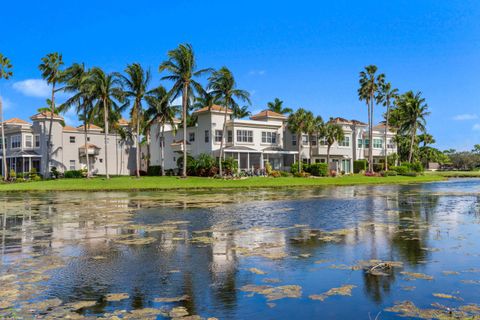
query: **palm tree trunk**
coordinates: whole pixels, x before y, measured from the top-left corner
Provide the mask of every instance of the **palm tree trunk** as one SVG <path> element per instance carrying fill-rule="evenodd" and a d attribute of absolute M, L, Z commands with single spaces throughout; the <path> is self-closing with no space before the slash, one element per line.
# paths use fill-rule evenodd
<path fill-rule="evenodd" d="M 371 105 L 370 110 L 370 117 L 369 136 L 370 141 L 369 148 L 369 171 L 371 172 L 375 171 L 373 169 L 373 120 L 374 106 L 373 102 L 374 96 L 372 92 L 371 98 L 371 102 L 370 100 Z"/>
<path fill-rule="evenodd" d="M 104 111 L 104 154 L 105 166 L 106 178 L 108 179 L 110 178 L 108 168 L 108 153 L 107 149 L 108 143 L 108 117 L 108 111 L 106 103 L 106 99 L 103 99 Z"/>
<path fill-rule="evenodd" d="M 182 98 L 182 102 L 183 130 L 183 166 L 182 177 L 186 178 L 187 176 L 187 145 L 186 141 L 187 137 L 186 138 L 187 132 L 187 115 L 188 89 L 188 85 L 189 84 L 185 83 L 183 89 Z"/>
<path fill-rule="evenodd" d="M 413 152 L 413 147 L 416 134 L 416 125 L 414 125 L 414 127 L 412 131 L 411 138 L 409 154 L 409 160 L 410 164 L 412 162 Z"/>
<path fill-rule="evenodd" d="M 307 136 L 309 137 L 309 163 L 312 164 L 312 148 L 311 139 L 311 135 Z"/>
<path fill-rule="evenodd" d="M 89 162 L 88 145 L 88 138 L 87 121 L 87 117 L 85 107 L 84 116 L 85 114 L 84 125 L 84 135 L 85 153 L 86 157 L 87 177 L 88 179 L 90 176 L 90 166 Z"/>
<path fill-rule="evenodd" d="M 0 118 L 1 134 L 2 154 L 2 161 L 3 175 L 5 182 L 8 178 L 7 166 L 6 153 L 5 135 L 4 132 L 3 113 L 3 106 L 2 101 L 0 96 Z"/>
<path fill-rule="evenodd" d="M 385 128 L 385 137 L 384 135 L 385 141 L 384 140 L 385 148 L 385 165 L 384 170 L 387 171 L 388 171 L 388 152 L 387 135 L 389 127 L 389 115 L 390 107 L 389 100 L 388 96 L 386 101 L 387 105 L 386 123 Z"/>
<path fill-rule="evenodd" d="M 52 84 L 51 101 L 51 112 L 50 119 L 48 136 L 47 143 L 47 150 L 45 167 L 45 171 L 44 176 L 47 177 L 49 176 L 50 152 L 51 152 L 51 139 L 52 135 L 51 133 L 53 125 L 53 116 L 55 109 L 55 103 L 54 98 L 55 98 L 54 94 L 55 90 L 55 83 Z"/>
<path fill-rule="evenodd" d="M 118 177 L 119 173 L 119 158 L 118 151 L 119 147 L 118 146 L 118 127 L 116 131 L 115 129 L 115 140 L 116 156 L 116 174 Z"/>
<path fill-rule="evenodd" d="M 298 148 L 298 171 L 300 174 L 302 170 L 301 161 L 301 154 L 302 142 L 301 138 L 302 136 L 300 131 L 300 135 L 299 133 L 297 138 Z"/>
<path fill-rule="evenodd" d="M 330 150 L 331 146 L 330 143 L 327 147 L 327 170 L 329 176 L 330 174 Z"/>
<path fill-rule="evenodd" d="M 139 139 L 140 127 L 140 123 L 138 111 L 137 110 L 136 133 L 136 175 L 138 179 L 140 176 L 140 167 L 139 169 L 140 163 L 140 146 Z"/>
<path fill-rule="evenodd" d="M 161 168 L 162 176 L 165 176 L 164 161 L 164 126 L 162 123 L 161 134 L 161 138 L 160 142 L 161 150 Z"/>
<path fill-rule="evenodd" d="M 222 132 L 221 143 L 220 147 L 219 164 L 219 175 L 222 176 L 223 176 L 222 167 L 222 160 L 224 144 L 224 140 L 226 136 L 226 129 L 227 115 L 227 111 L 228 109 L 226 105 L 223 107 L 225 108 L 224 119 L 223 127 Z"/>

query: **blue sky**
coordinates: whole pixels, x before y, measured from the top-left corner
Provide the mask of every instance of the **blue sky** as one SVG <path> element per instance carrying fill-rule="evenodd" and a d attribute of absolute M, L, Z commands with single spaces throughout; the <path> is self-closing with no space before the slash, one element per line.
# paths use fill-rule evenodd
<path fill-rule="evenodd" d="M 228 67 L 234 72 L 239 87 L 252 93 L 252 112 L 258 111 L 277 96 L 292 108 L 305 107 L 324 117 L 337 116 L 366 120 L 366 107 L 357 98 L 358 74 L 367 64 L 375 64 L 400 91 L 422 91 L 432 113 L 428 120 L 428 129 L 435 137 L 439 148 L 471 149 L 473 143 L 480 143 L 480 22 L 480 2 L 467 0 L 369 1 L 298 1 L 294 2 L 262 1 L 135 1 L 31 1 L 9 1 L 2 4 L 2 32 L 0 36 L 0 51 L 12 60 L 15 74 L 12 80 L 0 82 L 0 93 L 6 105 L 5 118 L 17 117 L 28 119 L 44 102 L 49 89 L 40 79 L 39 65 L 41 56 L 54 51 L 62 52 L 66 64 L 84 61 L 87 66 L 99 66 L 108 71 L 122 71 L 127 63 L 138 62 L 151 69 L 154 76 L 153 86 L 159 84 L 158 66 L 166 57 L 166 52 L 184 42 L 191 43 L 196 51 L 199 67 Z M 66 120 L 75 124 L 75 114 L 67 113 Z M 376 109 L 376 119 L 380 120 L 382 107 Z"/>

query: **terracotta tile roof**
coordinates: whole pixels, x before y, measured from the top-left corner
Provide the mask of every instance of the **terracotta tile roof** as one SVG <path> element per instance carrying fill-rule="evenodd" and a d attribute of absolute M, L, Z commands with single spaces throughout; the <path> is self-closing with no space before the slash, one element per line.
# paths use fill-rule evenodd
<path fill-rule="evenodd" d="M 352 124 L 353 122 L 347 119 L 339 117 L 337 117 L 332 119 L 328 122 L 337 123 Z"/>
<path fill-rule="evenodd" d="M 38 113 L 31 117 L 32 120 L 39 119 L 49 119 L 51 116 L 51 112 L 49 111 L 44 111 L 39 113 Z M 55 119 L 59 119 L 63 120 L 64 118 L 61 116 L 57 114 L 53 114 L 53 118 Z"/>
<path fill-rule="evenodd" d="M 122 118 L 118 120 L 119 125 L 124 126 L 125 126 L 129 125 L 129 121 L 125 120 L 127 119 Z"/>
<path fill-rule="evenodd" d="M 270 110 L 264 110 L 259 113 L 250 117 L 252 119 L 268 117 L 275 118 L 279 118 L 284 119 L 288 118 L 284 115 Z"/>
<path fill-rule="evenodd" d="M 368 124 L 361 121 L 357 120 L 352 119 L 354 120 L 351 120 L 352 124 L 361 125 L 365 126 Z"/>
<path fill-rule="evenodd" d="M 63 127 L 63 131 L 72 131 L 77 132 L 80 131 L 76 128 L 71 126 L 67 126 L 67 125 Z"/>
<path fill-rule="evenodd" d="M 96 131 L 100 130 L 100 131 L 103 129 L 93 124 L 90 124 L 87 126 L 87 130 L 98 130 Z M 81 125 L 77 127 L 78 130 L 82 130 L 83 132 L 84 128 L 84 125 Z"/>
<path fill-rule="evenodd" d="M 87 144 L 87 148 L 94 148 L 99 149 L 101 148 L 93 144 Z M 82 144 L 79 148 L 81 149 L 85 149 L 85 143 L 83 146 Z"/>
<path fill-rule="evenodd" d="M 21 119 L 17 118 L 14 118 L 4 121 L 4 124 L 31 124 Z"/>
<path fill-rule="evenodd" d="M 210 111 L 225 112 L 225 107 L 217 105 L 213 105 L 210 107 Z M 193 112 L 196 113 L 200 113 L 207 112 L 209 111 L 209 107 L 204 107 L 200 109 L 199 109 Z M 228 113 L 233 113 L 232 110 L 228 109 L 227 112 Z"/>

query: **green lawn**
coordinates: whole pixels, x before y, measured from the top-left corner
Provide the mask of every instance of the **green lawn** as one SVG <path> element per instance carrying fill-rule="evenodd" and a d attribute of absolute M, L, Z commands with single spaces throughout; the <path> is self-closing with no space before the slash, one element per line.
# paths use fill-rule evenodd
<path fill-rule="evenodd" d="M 480 171 L 436 171 L 434 172 L 427 172 L 424 174 L 431 176 L 438 176 L 450 178 L 456 178 L 454 177 L 461 178 L 466 178 L 470 177 L 472 178 L 476 177 L 480 178 Z"/>
<path fill-rule="evenodd" d="M 288 177 L 276 178 L 256 177 L 237 180 L 224 180 L 208 178 L 192 177 L 185 179 L 180 179 L 177 177 L 142 177 L 138 179 L 133 177 L 115 177 L 109 180 L 99 177 L 88 180 L 84 179 L 64 179 L 22 183 L 0 184 L 0 191 L 79 191 L 81 190 L 90 191 L 137 190 L 195 189 L 232 188 L 258 188 L 281 187 L 341 185 L 378 184 L 395 184 L 429 182 L 443 180 L 443 177 L 436 175 L 429 175 L 414 177 L 405 177 L 401 176 L 391 177 L 368 177 L 356 175 L 333 178 L 302 178 Z"/>

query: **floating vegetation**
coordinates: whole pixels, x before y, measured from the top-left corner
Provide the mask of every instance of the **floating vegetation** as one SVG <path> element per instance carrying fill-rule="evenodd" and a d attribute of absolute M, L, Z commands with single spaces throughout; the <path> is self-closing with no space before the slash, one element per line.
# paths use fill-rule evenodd
<path fill-rule="evenodd" d="M 433 293 L 433 296 L 438 298 L 447 299 L 460 300 L 464 300 L 461 298 L 450 294 L 438 293 Z"/>
<path fill-rule="evenodd" d="M 117 243 L 127 245 L 147 245 L 152 243 L 156 241 L 156 238 L 152 237 L 133 237 L 131 238 L 125 238 L 115 239 L 114 241 Z"/>
<path fill-rule="evenodd" d="M 252 273 L 260 275 L 265 275 L 266 273 L 266 272 L 257 268 L 251 268 L 248 270 Z"/>
<path fill-rule="evenodd" d="M 405 291 L 413 291 L 417 288 L 414 286 L 401 286 L 402 290 Z"/>
<path fill-rule="evenodd" d="M 119 301 L 130 298 L 128 297 L 130 296 L 126 293 L 111 293 L 113 294 L 108 294 L 105 296 L 105 300 L 111 302 L 115 301 Z"/>
<path fill-rule="evenodd" d="M 313 294 L 308 297 L 312 300 L 316 300 L 323 301 L 329 297 L 332 296 L 336 295 L 347 296 L 351 296 L 352 290 L 352 289 L 356 287 L 355 285 L 344 285 L 342 286 L 337 288 L 333 288 L 324 293 L 320 294 Z"/>
<path fill-rule="evenodd" d="M 403 317 L 407 317 L 425 319 L 477 319 L 480 314 L 480 308 L 476 305 L 472 304 L 464 306 L 460 306 L 459 308 L 448 308 L 444 306 L 437 304 L 431 305 L 437 308 L 429 308 L 423 309 L 416 307 L 414 303 L 410 301 L 397 302 L 393 307 L 385 308 L 385 311 L 397 313 Z"/>
<path fill-rule="evenodd" d="M 266 278 L 262 279 L 262 282 L 267 283 L 277 283 L 281 282 L 281 280 L 276 278 Z"/>
<path fill-rule="evenodd" d="M 480 280 L 460 280 L 461 283 L 467 284 L 471 284 L 480 285 Z"/>
<path fill-rule="evenodd" d="M 302 288 L 297 285 L 288 285 L 280 286 L 276 287 L 267 285 L 246 285 L 240 288 L 241 291 L 255 293 L 263 295 L 268 299 L 266 300 L 270 301 L 277 300 L 285 298 L 300 298 L 302 294 Z"/>
<path fill-rule="evenodd" d="M 453 275 L 458 275 L 461 273 L 454 271 L 442 271 L 442 274 L 446 276 Z"/>
<path fill-rule="evenodd" d="M 178 306 L 180 307 L 175 307 L 169 312 L 169 316 L 173 318 L 178 318 L 188 316 L 189 314 L 188 310 L 184 307 L 182 306 Z"/>
<path fill-rule="evenodd" d="M 362 266 L 358 265 L 347 265 L 343 264 L 337 265 L 334 264 L 329 266 L 330 269 L 349 270 L 355 271 L 363 269 L 362 268 Z"/>
<path fill-rule="evenodd" d="M 154 302 L 163 302 L 168 303 L 184 301 L 188 300 L 191 298 L 187 295 L 183 295 L 183 296 L 176 297 L 172 297 L 168 298 L 168 297 L 160 298 L 156 298 L 155 297 Z"/>
<path fill-rule="evenodd" d="M 97 302 L 95 301 L 79 301 L 77 302 L 71 303 L 67 305 L 67 307 L 71 307 L 72 309 L 77 310 L 85 308 L 88 308 L 93 306 L 97 304 Z"/>
<path fill-rule="evenodd" d="M 431 276 L 421 273 L 416 273 L 403 271 L 401 274 L 406 276 L 411 280 L 417 279 L 428 280 L 433 280 L 434 278 L 435 277 Z"/>

